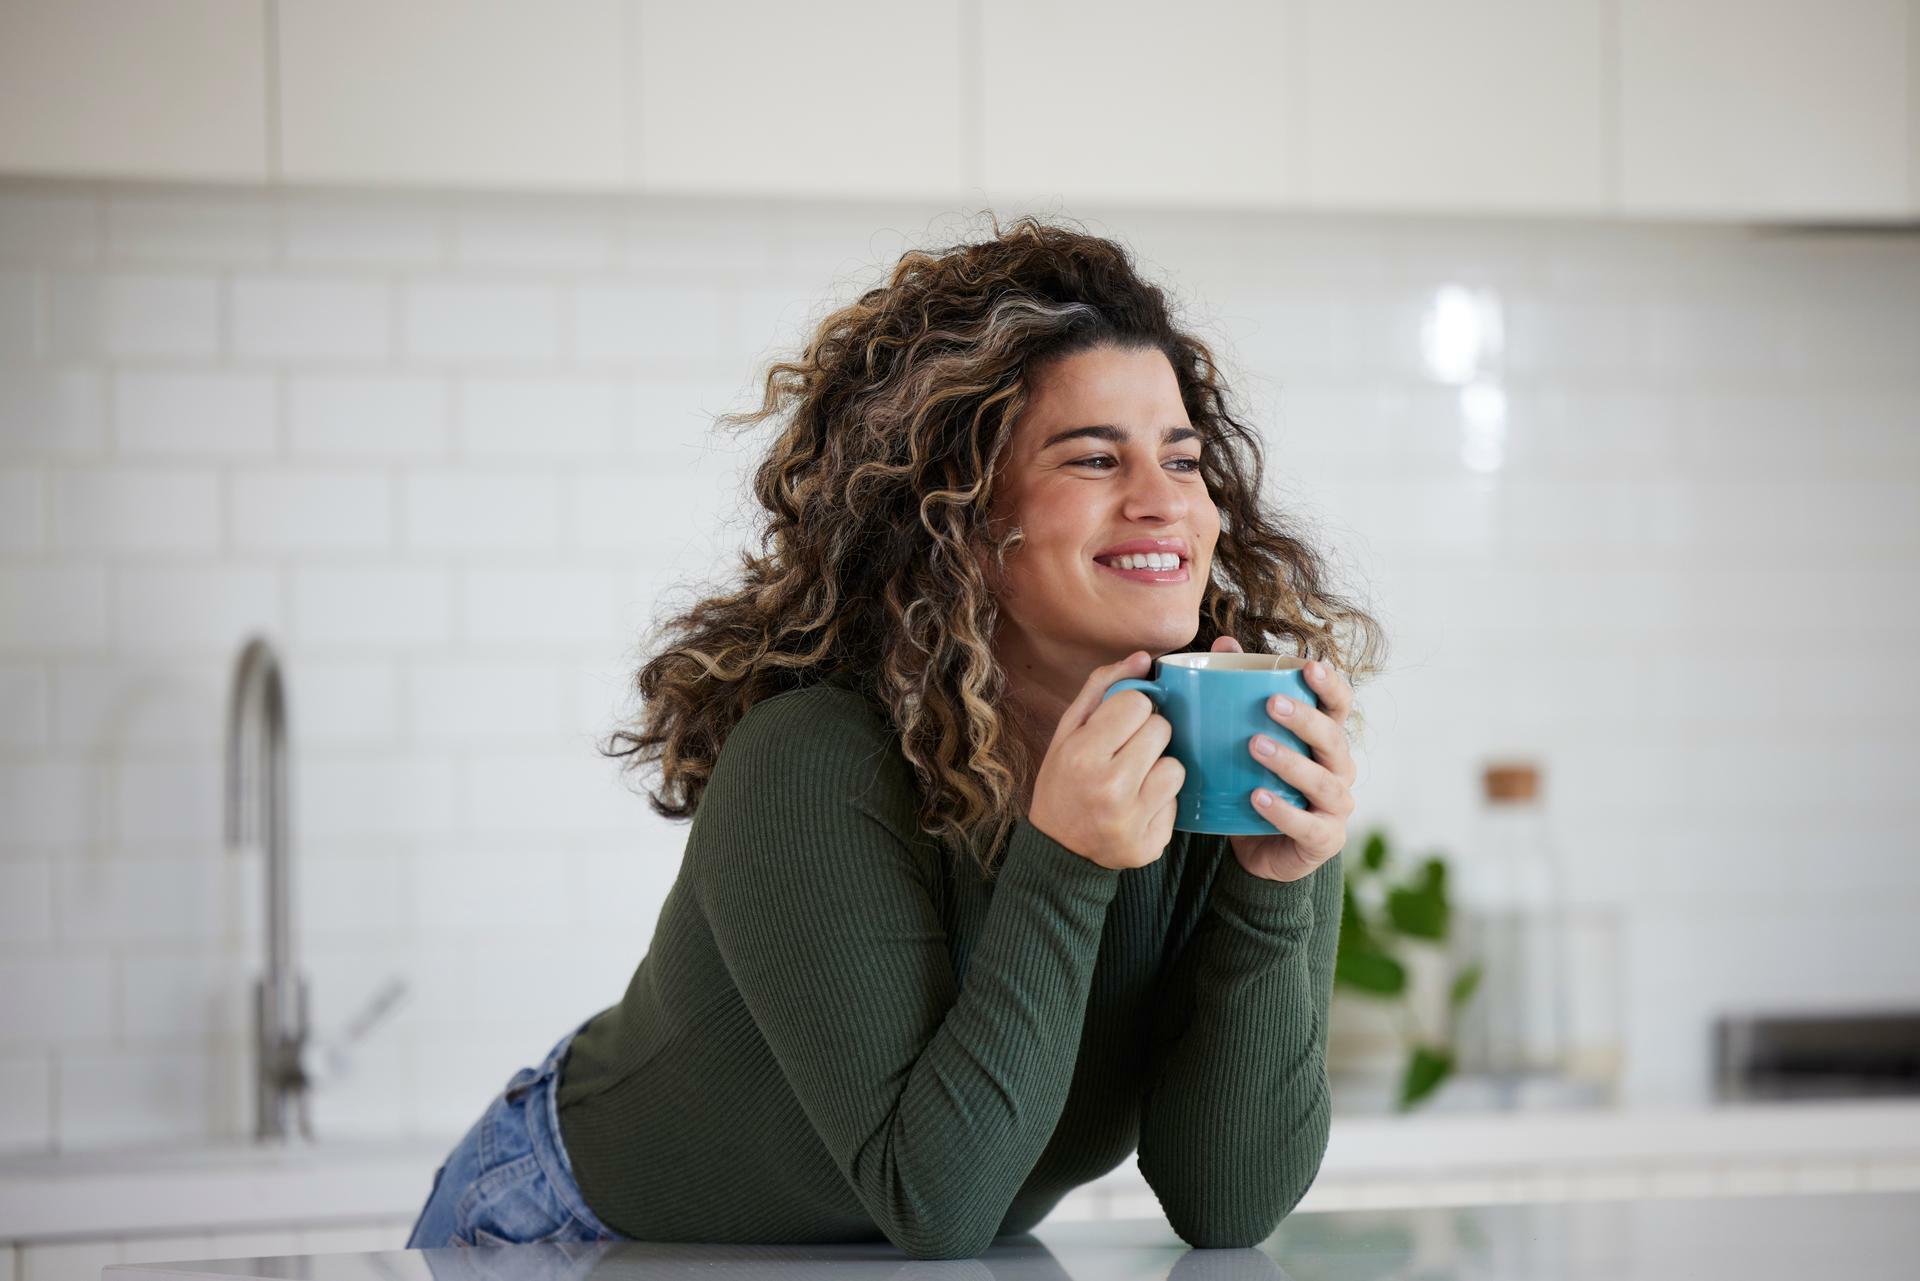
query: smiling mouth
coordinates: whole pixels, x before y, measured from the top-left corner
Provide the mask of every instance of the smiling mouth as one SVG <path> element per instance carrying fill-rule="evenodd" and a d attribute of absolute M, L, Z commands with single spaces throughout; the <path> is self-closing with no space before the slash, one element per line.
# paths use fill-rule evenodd
<path fill-rule="evenodd" d="M 1183 558 L 1175 568 L 1162 570 L 1146 569 L 1122 569 L 1098 560 L 1093 562 L 1104 571 L 1122 579 L 1147 584 L 1176 584 L 1190 581 L 1189 561 Z"/>

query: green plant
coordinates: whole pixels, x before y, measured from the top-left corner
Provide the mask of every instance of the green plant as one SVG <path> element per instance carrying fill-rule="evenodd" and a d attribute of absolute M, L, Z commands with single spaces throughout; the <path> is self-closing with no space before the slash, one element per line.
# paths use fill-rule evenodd
<path fill-rule="evenodd" d="M 1397 1003 L 1399 1033 L 1409 1053 L 1401 1081 L 1398 1110 L 1409 1111 L 1451 1076 L 1456 1060 L 1448 1029 L 1421 1029 L 1414 1018 L 1408 992 L 1407 969 L 1398 953 L 1406 939 L 1443 944 L 1449 939 L 1451 919 L 1445 858 L 1436 851 L 1396 884 L 1389 866 L 1393 859 L 1385 830 L 1377 827 L 1366 835 L 1359 860 L 1345 860 L 1344 902 L 1334 975 L 1335 988 L 1345 987 L 1373 999 Z M 1448 1009 L 1457 1010 L 1469 1001 L 1480 983 L 1482 964 L 1476 959 L 1450 979 Z M 1378 913 L 1369 915 L 1360 902 L 1377 895 L 1355 892 L 1377 881 L 1385 888 Z"/>

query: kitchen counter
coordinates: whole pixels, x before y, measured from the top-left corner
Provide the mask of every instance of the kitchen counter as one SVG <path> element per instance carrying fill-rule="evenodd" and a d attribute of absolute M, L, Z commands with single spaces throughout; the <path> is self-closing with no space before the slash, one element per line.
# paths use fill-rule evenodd
<path fill-rule="evenodd" d="M 195 1230 L 246 1230 L 278 1225 L 331 1221 L 351 1223 L 413 1216 L 426 1199 L 436 1170 L 460 1136 L 411 1136 L 385 1140 L 340 1139 L 280 1145 L 236 1143 L 189 1147 L 148 1147 L 11 1157 L 0 1161 L 0 1242 L 56 1241 Z"/>
<path fill-rule="evenodd" d="M 1566 1279 L 1634 1281 L 1706 1277 L 1754 1281 L 1912 1277 L 1920 1254 L 1920 1194 L 1856 1193 L 1685 1201 L 1640 1200 L 1290 1214 L 1273 1237 L 1256 1248 L 1191 1250 L 1161 1221 L 1042 1225 L 1031 1234 L 1000 1239 L 977 1259 L 916 1263 L 890 1244 L 795 1246 L 686 1245 L 634 1242 L 391 1251 L 117 1265 L 104 1267 L 101 1281 L 235 1281 L 651 1281 L 814 1277 L 848 1281 L 940 1274 L 1007 1281 L 1179 1277 L 1185 1280 L 1374 1281 L 1385 1277 Z"/>
<path fill-rule="evenodd" d="M 1700 1109 L 1369 1116 L 1335 1116 L 1327 1155 L 1302 1207 L 1311 1210 L 1581 1197 L 1697 1196 L 1745 1193 L 1920 1190 L 1920 1100 L 1749 1103 Z M 0 1243 L 210 1230 L 236 1231 L 314 1222 L 411 1221 L 425 1199 L 435 1170 L 459 1136 L 330 1142 L 306 1146 L 128 1150 L 0 1159 Z M 1066 1219 L 1115 1219 L 1159 1213 L 1151 1192 L 1131 1157 L 1110 1174 L 1070 1193 L 1053 1217 Z"/>

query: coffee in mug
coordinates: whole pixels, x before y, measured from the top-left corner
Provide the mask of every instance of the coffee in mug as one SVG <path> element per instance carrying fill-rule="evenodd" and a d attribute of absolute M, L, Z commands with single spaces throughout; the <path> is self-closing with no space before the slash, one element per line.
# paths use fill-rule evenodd
<path fill-rule="evenodd" d="M 1169 653 L 1156 660 L 1151 678 L 1124 678 L 1108 688 L 1101 701 L 1130 688 L 1146 693 L 1172 730 L 1167 752 L 1181 762 L 1187 773 L 1176 799 L 1175 829 L 1196 833 L 1270 835 L 1279 831 L 1254 805 L 1251 793 L 1262 786 L 1294 808 L 1309 808 L 1304 796 L 1251 753 L 1250 739 L 1263 733 L 1285 749 L 1312 755 L 1304 742 L 1267 711 L 1267 701 L 1276 693 L 1317 709 L 1320 703 L 1304 677 L 1305 658 L 1233 651 Z"/>

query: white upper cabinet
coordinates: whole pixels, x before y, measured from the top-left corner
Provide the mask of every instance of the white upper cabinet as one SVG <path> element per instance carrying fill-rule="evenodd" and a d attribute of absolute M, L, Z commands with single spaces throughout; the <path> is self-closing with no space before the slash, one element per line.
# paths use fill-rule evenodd
<path fill-rule="evenodd" d="M 1304 203 L 1314 207 L 1469 212 L 1600 212 L 1607 205 L 1604 26 L 1603 0 L 1296 0 L 1300 46 L 1302 183 Z"/>
<path fill-rule="evenodd" d="M 281 174 L 295 181 L 607 188 L 627 180 L 623 127 L 625 12 L 619 0 L 278 0 L 277 47 L 281 103 Z"/>
<path fill-rule="evenodd" d="M 269 176 L 264 0 L 0 0 L 0 172 L 257 182 Z"/>
<path fill-rule="evenodd" d="M 27 0 L 0 0 L 0 173 L 233 181 L 890 198 L 1049 211 L 1081 204 L 1872 223 L 1920 217 L 1920 0 L 1186 0 L 915 0 Z"/>
<path fill-rule="evenodd" d="M 1910 189 L 1909 0 L 1685 0 L 1619 0 L 1620 212 L 1633 215 L 1769 218 L 1900 216 L 1914 209 Z"/>
<path fill-rule="evenodd" d="M 1296 195 L 1287 142 L 1294 122 L 1289 109 L 1297 61 L 1285 5 L 1234 0 L 1190 0 L 1182 5 L 1127 0 L 1099 5 L 1023 0 L 982 0 L 979 71 L 970 95 L 979 129 L 982 185 L 995 199 L 1110 200 L 1152 205 L 1281 205 Z"/>
<path fill-rule="evenodd" d="M 889 0 L 727 0 L 720 2 L 635 0 L 629 126 L 634 145 L 633 173 L 646 190 L 760 194 L 952 196 L 962 188 L 962 30 L 960 0 L 899 3 Z"/>

